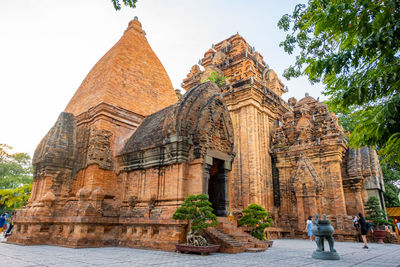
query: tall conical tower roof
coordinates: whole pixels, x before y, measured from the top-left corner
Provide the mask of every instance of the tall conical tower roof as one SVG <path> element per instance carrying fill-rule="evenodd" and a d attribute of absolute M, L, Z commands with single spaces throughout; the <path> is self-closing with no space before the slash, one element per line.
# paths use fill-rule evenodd
<path fill-rule="evenodd" d="M 146 116 L 177 102 L 177 97 L 170 80 L 165 70 L 160 61 L 151 48 L 146 38 L 140 22 L 136 18 L 130 22 L 128 27 L 121 39 L 103 56 L 91 70 L 66 107 L 65 111 L 73 114 L 78 115 L 101 103 L 105 103 L 120 107 L 136 113 L 140 115 Z"/>

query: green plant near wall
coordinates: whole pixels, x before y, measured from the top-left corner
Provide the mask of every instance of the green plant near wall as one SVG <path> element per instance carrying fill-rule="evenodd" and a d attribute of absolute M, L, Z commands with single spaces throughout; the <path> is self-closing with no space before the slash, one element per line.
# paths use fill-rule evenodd
<path fill-rule="evenodd" d="M 255 204 L 251 204 L 246 208 L 242 210 L 243 215 L 239 220 L 239 225 L 242 225 L 247 226 L 252 228 L 251 233 L 251 235 L 261 240 L 265 240 L 265 228 L 269 227 L 272 222 L 272 218 L 270 218 L 268 213 L 264 208 L 259 205 Z"/>
<path fill-rule="evenodd" d="M 224 76 L 220 74 L 215 71 L 212 71 L 209 77 L 208 77 L 204 80 L 201 82 L 211 81 L 215 82 L 219 88 L 220 88 L 226 85 L 226 81 L 227 77 L 224 77 Z"/>
<path fill-rule="evenodd" d="M 384 229 L 385 224 L 386 225 L 392 225 L 390 217 L 389 220 L 385 211 L 381 209 L 379 200 L 376 196 L 372 196 L 370 197 L 369 197 L 367 202 L 365 203 L 366 219 L 370 221 L 375 229 L 379 230 L 380 229 Z"/>

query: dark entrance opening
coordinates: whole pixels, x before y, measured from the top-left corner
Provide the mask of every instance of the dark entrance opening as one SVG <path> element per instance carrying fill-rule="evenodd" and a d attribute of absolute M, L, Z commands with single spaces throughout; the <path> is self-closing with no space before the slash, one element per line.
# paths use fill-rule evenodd
<path fill-rule="evenodd" d="M 229 205 L 227 191 L 228 193 L 227 186 L 227 179 L 226 171 L 224 168 L 224 162 L 225 161 L 213 158 L 213 164 L 210 169 L 210 177 L 208 187 L 208 191 L 209 199 L 212 204 L 212 208 L 214 209 L 214 213 L 218 216 L 227 216 L 228 206 Z"/>

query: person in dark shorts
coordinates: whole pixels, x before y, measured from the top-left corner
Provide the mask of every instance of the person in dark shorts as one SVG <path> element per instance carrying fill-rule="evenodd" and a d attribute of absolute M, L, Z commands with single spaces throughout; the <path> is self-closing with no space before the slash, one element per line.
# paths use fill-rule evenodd
<path fill-rule="evenodd" d="M 367 237 L 368 231 L 368 225 L 365 219 L 362 214 L 363 213 L 359 213 L 357 222 L 359 226 L 361 231 L 361 235 L 364 245 L 364 247 L 362 248 L 368 249 L 366 235 Z"/>

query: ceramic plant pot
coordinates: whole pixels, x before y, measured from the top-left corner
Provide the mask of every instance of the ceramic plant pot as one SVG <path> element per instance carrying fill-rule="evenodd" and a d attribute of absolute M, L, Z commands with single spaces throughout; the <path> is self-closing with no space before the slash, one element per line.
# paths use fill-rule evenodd
<path fill-rule="evenodd" d="M 206 255 L 210 253 L 216 252 L 219 250 L 220 246 L 221 245 L 217 245 L 199 246 L 194 246 L 186 244 L 176 244 L 176 250 L 179 252 L 192 252 L 199 253 L 202 255 Z"/>
<path fill-rule="evenodd" d="M 386 236 L 387 235 L 387 231 L 385 230 L 375 230 L 373 231 L 373 235 L 377 240 L 378 238 L 378 244 L 384 244 L 383 240 Z"/>

